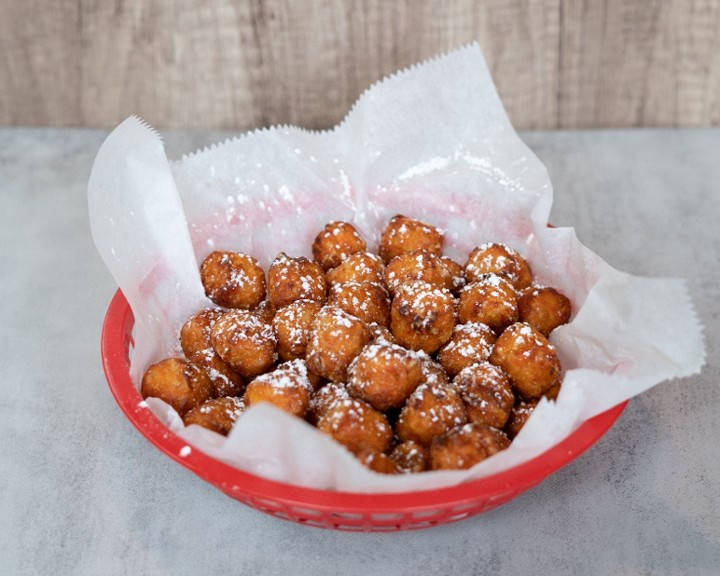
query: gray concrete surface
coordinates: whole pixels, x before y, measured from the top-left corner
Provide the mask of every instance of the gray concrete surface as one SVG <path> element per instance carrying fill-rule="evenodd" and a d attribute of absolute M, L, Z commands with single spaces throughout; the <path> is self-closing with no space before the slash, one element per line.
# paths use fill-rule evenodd
<path fill-rule="evenodd" d="M 160 453 L 135 431 L 114 403 L 103 377 L 99 351 L 101 322 L 116 286 L 93 247 L 87 218 L 86 185 L 94 156 L 107 133 L 101 131 L 0 128 L 0 391 L 0 574 L 304 574 L 316 576 L 366 574 L 641 574 L 714 575 L 720 573 L 720 386 L 719 353 L 720 129 L 523 133 L 523 138 L 547 166 L 555 188 L 552 222 L 575 227 L 581 240 L 617 268 L 641 275 L 685 277 L 705 328 L 708 362 L 700 376 L 664 383 L 632 401 L 616 425 L 591 450 L 539 486 L 502 507 L 469 520 L 424 531 L 386 534 L 343 533 L 304 527 L 270 517 L 231 500 Z M 165 133 L 170 158 L 222 138 L 218 133 Z"/>

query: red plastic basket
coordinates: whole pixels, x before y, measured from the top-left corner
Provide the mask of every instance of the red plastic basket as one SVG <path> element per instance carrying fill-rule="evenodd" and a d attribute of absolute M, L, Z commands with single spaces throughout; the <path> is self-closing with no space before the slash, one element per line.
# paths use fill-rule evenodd
<path fill-rule="evenodd" d="M 391 531 L 426 528 L 467 518 L 494 508 L 510 500 L 536 485 L 589 448 L 613 425 L 628 403 L 623 403 L 589 420 L 563 442 L 524 464 L 492 476 L 446 488 L 400 493 L 375 494 L 328 491 L 301 487 L 264 478 L 235 468 L 217 460 L 194 448 L 186 454 L 183 450 L 187 443 L 168 429 L 149 409 L 139 406 L 142 400 L 129 375 L 129 351 L 132 340 L 133 314 L 122 292 L 118 290 L 109 306 L 103 326 L 101 348 L 104 368 L 110 389 L 121 409 L 136 428 L 155 446 L 176 461 L 233 498 L 252 507 L 280 518 L 312 526 L 344 530 L 365 531 Z"/>

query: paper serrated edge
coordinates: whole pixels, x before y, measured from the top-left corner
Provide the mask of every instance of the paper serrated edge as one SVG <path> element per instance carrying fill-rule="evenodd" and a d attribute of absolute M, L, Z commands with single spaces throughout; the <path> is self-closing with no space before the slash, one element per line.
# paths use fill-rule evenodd
<path fill-rule="evenodd" d="M 480 46 L 477 40 L 459 47 L 442 52 L 399 69 L 375 81 L 363 90 L 355 100 L 343 118 L 334 127 L 323 129 L 310 129 L 292 124 L 277 124 L 265 127 L 254 128 L 191 152 L 183 154 L 179 160 L 171 162 L 171 164 L 180 163 L 199 156 L 225 148 L 245 139 L 268 132 L 281 131 L 293 131 L 306 134 L 319 135 L 334 133 L 343 127 L 367 94 L 381 85 L 397 80 L 421 67 L 430 66 L 437 66 L 441 61 L 453 56 L 476 50 L 482 55 Z"/>

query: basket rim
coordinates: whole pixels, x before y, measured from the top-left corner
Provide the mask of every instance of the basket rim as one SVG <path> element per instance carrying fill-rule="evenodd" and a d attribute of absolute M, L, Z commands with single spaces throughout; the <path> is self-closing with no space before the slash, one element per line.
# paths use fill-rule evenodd
<path fill-rule="evenodd" d="M 472 503 L 480 497 L 495 497 L 500 500 L 509 493 L 520 493 L 538 484 L 547 477 L 575 459 L 597 442 L 613 425 L 628 404 L 627 400 L 588 420 L 560 443 L 525 463 L 492 475 L 446 487 L 402 492 L 359 492 L 328 490 L 296 485 L 256 475 L 220 461 L 192 446 L 162 423 L 144 403 L 129 374 L 128 347 L 134 319 L 131 307 L 119 288 L 111 300 L 102 326 L 101 341 L 102 364 L 110 390 L 117 404 L 131 423 L 151 444 L 184 467 L 233 497 L 289 506 L 304 507 L 328 513 L 341 510 L 345 513 L 365 513 L 369 510 L 379 514 L 384 512 L 429 510 Z"/>

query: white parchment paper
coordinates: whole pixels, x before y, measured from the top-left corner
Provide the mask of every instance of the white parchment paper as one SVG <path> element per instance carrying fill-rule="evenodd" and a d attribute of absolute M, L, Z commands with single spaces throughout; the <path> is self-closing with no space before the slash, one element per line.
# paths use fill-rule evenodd
<path fill-rule="evenodd" d="M 579 242 L 571 228 L 547 228 L 553 190 L 545 168 L 514 132 L 500 101 L 478 45 L 472 45 L 389 77 L 364 92 L 342 123 L 330 131 L 312 132 L 293 127 L 276 127 L 249 133 L 169 163 L 157 133 L 135 117 L 125 121 L 110 134 L 97 155 L 88 186 L 91 227 L 98 250 L 131 305 L 135 318 L 135 347 L 130 375 L 137 386 L 150 363 L 179 352 L 178 329 L 196 310 L 212 305 L 204 296 L 198 273 L 199 264 L 214 248 L 250 252 L 266 267 L 279 252 L 309 256 L 313 238 L 329 219 L 353 221 L 373 248 L 386 221 L 397 213 L 422 219 L 445 230 L 447 254 L 462 262 L 473 247 L 488 240 L 508 243 L 527 257 L 537 281 L 557 287 L 571 299 L 575 312 L 571 323 L 556 330 L 549 339 L 558 349 L 565 373 L 562 390 L 556 402 L 543 401 L 509 449 L 466 471 L 384 476 L 366 470 L 340 446 L 304 422 L 267 405 L 254 406 L 242 416 L 227 439 L 197 426 L 185 427 L 175 412 L 160 400 L 150 399 L 146 406 L 195 447 L 240 468 L 275 479 L 312 487 L 356 491 L 399 491 L 437 487 L 498 472 L 540 454 L 575 430 L 583 421 L 667 379 L 692 375 L 701 369 L 705 355 L 701 329 L 682 280 L 641 278 L 615 270 Z"/>

